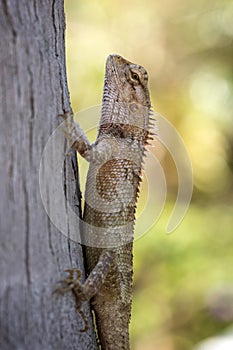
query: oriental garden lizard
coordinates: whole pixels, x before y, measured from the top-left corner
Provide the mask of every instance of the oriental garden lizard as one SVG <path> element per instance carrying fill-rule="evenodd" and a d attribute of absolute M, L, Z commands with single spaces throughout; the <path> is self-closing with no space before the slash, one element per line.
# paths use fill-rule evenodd
<path fill-rule="evenodd" d="M 87 277 L 84 285 L 80 281 L 81 273 L 77 270 L 67 270 L 69 274 L 68 278 L 64 280 L 61 290 L 71 289 L 76 296 L 78 308 L 85 322 L 85 330 L 89 327 L 81 307 L 83 302 L 91 301 L 91 306 L 94 312 L 98 337 L 103 350 L 130 350 L 129 333 L 129 325 L 131 313 L 132 294 L 133 260 L 132 253 L 134 234 L 135 213 L 141 178 L 142 165 L 147 145 L 153 137 L 152 129 L 153 115 L 148 88 L 148 76 L 146 71 L 142 66 L 132 63 L 118 55 L 110 55 L 107 59 L 104 86 L 102 110 L 97 139 L 93 144 L 90 143 L 80 127 L 67 113 L 62 116 L 65 120 L 62 131 L 72 145 L 90 164 L 86 184 L 84 210 L 82 220 L 82 239 Z"/>

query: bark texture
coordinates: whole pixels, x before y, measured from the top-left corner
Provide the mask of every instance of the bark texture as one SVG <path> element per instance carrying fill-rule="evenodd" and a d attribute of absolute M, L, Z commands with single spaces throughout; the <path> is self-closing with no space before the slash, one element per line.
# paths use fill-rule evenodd
<path fill-rule="evenodd" d="M 46 143 L 59 122 L 56 118 L 57 114 L 69 109 L 69 95 L 66 80 L 64 40 L 64 31 L 65 25 L 63 0 L 22 1 L 14 0 L 0 0 L 0 68 L 0 197 L 0 282 L 0 350 L 24 349 L 47 349 L 97 349 L 93 327 L 87 333 L 80 333 L 79 329 L 83 328 L 83 322 L 75 307 L 75 301 L 71 293 L 61 296 L 52 293 L 58 282 L 64 275 L 63 270 L 72 267 L 79 267 L 83 272 L 83 264 L 81 247 L 61 234 L 51 222 L 42 205 L 39 186 L 39 163 Z M 76 154 L 66 157 L 64 178 L 66 193 L 72 207 L 78 212 L 80 207 L 80 194 L 78 186 L 78 171 L 76 161 Z M 85 312 L 91 324 L 90 311 L 87 305 Z M 60 203 L 51 203 L 52 206 Z"/>

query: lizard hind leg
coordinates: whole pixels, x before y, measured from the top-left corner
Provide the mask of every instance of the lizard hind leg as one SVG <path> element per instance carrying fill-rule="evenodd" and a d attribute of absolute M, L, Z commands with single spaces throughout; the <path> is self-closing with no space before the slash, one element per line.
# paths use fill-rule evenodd
<path fill-rule="evenodd" d="M 61 281 L 62 286 L 55 291 L 63 294 L 71 290 L 75 296 L 76 300 L 76 305 L 77 309 L 81 316 L 84 322 L 85 328 L 79 331 L 84 332 L 89 329 L 89 325 L 86 317 L 84 313 L 81 308 L 84 302 L 88 302 L 94 295 L 98 293 L 110 269 L 113 259 L 112 251 L 104 250 L 100 256 L 99 260 L 96 265 L 90 273 L 88 277 L 84 283 L 81 283 L 81 272 L 78 268 L 64 270 L 68 273 L 68 277 Z"/>
<path fill-rule="evenodd" d="M 61 287 L 56 289 L 54 292 L 57 292 L 61 294 L 65 294 L 67 292 L 71 291 L 74 293 L 76 300 L 76 306 L 77 310 L 82 318 L 84 323 L 84 328 L 79 330 L 81 331 L 79 332 L 86 332 L 90 327 L 86 316 L 82 309 L 82 304 L 85 300 L 86 299 L 84 290 L 84 286 L 85 285 L 80 282 L 81 276 L 81 272 L 78 268 L 75 268 L 71 269 L 65 269 L 67 270 L 63 271 L 68 273 L 68 277 L 64 279 L 59 282 L 63 285 Z"/>

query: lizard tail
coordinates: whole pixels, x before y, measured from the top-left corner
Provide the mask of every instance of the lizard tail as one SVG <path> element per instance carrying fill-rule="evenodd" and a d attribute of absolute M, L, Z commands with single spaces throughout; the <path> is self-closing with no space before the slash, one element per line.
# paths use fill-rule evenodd
<path fill-rule="evenodd" d="M 129 324 L 131 313 L 131 303 L 119 305 L 119 302 L 115 303 L 111 301 L 107 301 L 103 299 L 103 300 L 97 302 L 95 306 L 95 318 L 96 324 L 98 331 L 98 336 L 101 346 L 101 350 L 130 350 L 129 331 Z"/>

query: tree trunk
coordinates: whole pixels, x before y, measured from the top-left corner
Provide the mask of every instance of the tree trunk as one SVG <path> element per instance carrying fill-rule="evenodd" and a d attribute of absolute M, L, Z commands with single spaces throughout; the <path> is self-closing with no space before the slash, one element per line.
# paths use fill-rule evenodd
<path fill-rule="evenodd" d="M 65 24 L 63 0 L 22 1 L 14 0 L 0 0 L 1 17 L 0 22 L 0 80 L 1 84 L 0 105 L 1 122 L 0 127 L 0 228 L 1 232 L 0 241 L 0 301 L 0 349 L 33 349 L 37 350 L 62 349 L 98 349 L 88 306 L 84 310 L 92 328 L 84 334 L 78 331 L 83 328 L 83 321 L 75 306 L 75 301 L 70 291 L 63 296 L 52 293 L 58 281 L 64 278 L 64 268 L 79 267 L 83 273 L 82 249 L 79 245 L 62 234 L 51 222 L 44 209 L 41 198 L 39 184 L 39 172 L 40 160 L 45 146 L 51 134 L 59 123 L 56 115 L 70 109 L 65 66 L 64 33 Z M 63 176 L 66 193 L 70 205 L 78 214 L 80 206 L 80 194 L 78 184 L 78 172 L 75 153 L 65 157 L 65 176 Z M 59 203 L 53 202 L 50 197 L 50 205 L 59 207 Z M 53 154 L 54 159 L 61 150 L 56 148 Z M 65 216 L 66 223 L 69 227 L 69 217 Z M 51 184 L 54 176 L 51 172 Z"/>

